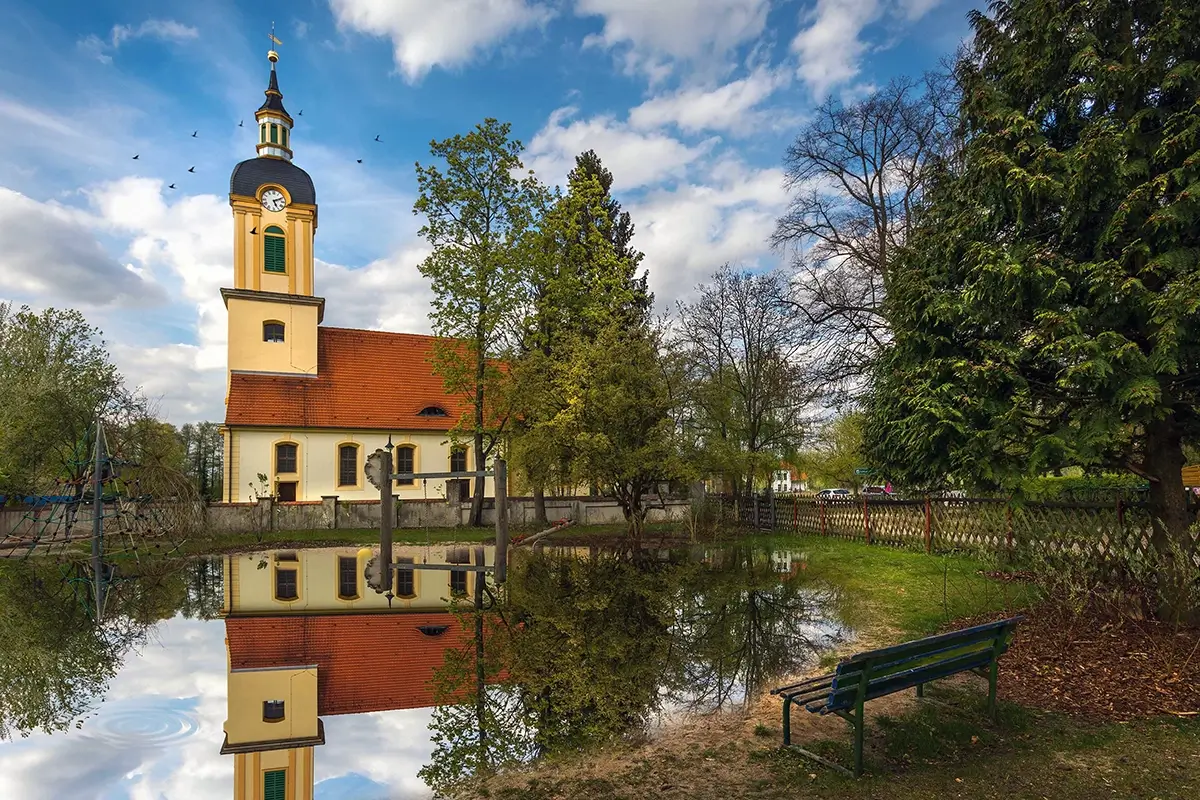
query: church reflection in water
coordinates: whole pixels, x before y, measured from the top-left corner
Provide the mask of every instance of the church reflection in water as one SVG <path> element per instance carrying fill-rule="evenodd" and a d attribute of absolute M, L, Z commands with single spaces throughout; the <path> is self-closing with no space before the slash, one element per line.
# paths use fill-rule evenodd
<path fill-rule="evenodd" d="M 233 756 L 236 800 L 311 800 L 314 789 L 314 748 L 325 743 L 325 718 L 403 709 L 430 709 L 428 742 L 433 752 L 418 777 L 438 794 L 453 794 L 485 775 L 550 754 L 575 753 L 615 737 L 665 723 L 677 715 L 741 708 L 770 681 L 811 664 L 819 652 L 847 635 L 836 619 L 837 592 L 809 581 L 803 554 L 743 546 L 650 550 L 578 548 L 513 552 L 506 585 L 499 591 L 476 568 L 493 564 L 493 547 L 396 547 L 393 560 L 399 563 L 388 597 L 366 586 L 372 551 L 352 548 L 285 550 L 225 556 L 223 602 L 228 674 L 228 709 L 221 752 Z"/>
<path fill-rule="evenodd" d="M 397 547 L 394 558 L 397 563 L 431 563 L 451 566 L 442 570 L 396 569 L 390 598 L 366 586 L 364 576 L 371 551 L 352 548 L 281 550 L 225 556 L 223 609 L 228 675 L 228 710 L 221 753 L 234 756 L 234 800 L 312 800 L 314 782 L 314 748 L 325 743 L 323 717 L 390 710 L 424 708 L 435 705 L 432 677 L 446 661 L 446 651 L 470 645 L 473 631 L 450 609 L 457 605 L 472 608 L 477 583 L 464 564 L 491 562 L 493 548 L 448 547 L 434 553 L 425 548 Z"/>

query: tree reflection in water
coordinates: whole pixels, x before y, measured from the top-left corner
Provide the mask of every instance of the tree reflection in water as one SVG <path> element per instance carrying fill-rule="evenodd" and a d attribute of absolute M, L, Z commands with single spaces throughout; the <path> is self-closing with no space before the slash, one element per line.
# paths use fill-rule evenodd
<path fill-rule="evenodd" d="M 546 755 L 573 752 L 617 737 L 640 734 L 663 705 L 703 711 L 720 710 L 754 695 L 766 682 L 805 666 L 842 634 L 830 619 L 831 593 L 805 580 L 805 573 L 761 548 L 733 547 L 721 550 L 530 553 L 518 552 L 510 565 L 505 601 L 484 611 L 463 613 L 463 624 L 473 625 L 475 613 L 484 616 L 484 682 L 478 681 L 474 645 L 449 653 L 435 680 L 440 703 L 430 723 L 436 750 L 420 776 L 441 796 L 452 796 L 473 785 L 476 778 Z"/>
<path fill-rule="evenodd" d="M 220 612 L 222 591 L 219 560 L 184 561 L 164 558 L 125 562 L 114 569 L 101 621 L 97 622 L 92 608 L 92 578 L 85 562 L 35 558 L 0 561 L 0 740 L 39 731 L 49 733 L 79 726 L 93 712 L 129 650 L 145 643 L 150 626 L 181 611 L 186 615 L 212 619 Z"/>

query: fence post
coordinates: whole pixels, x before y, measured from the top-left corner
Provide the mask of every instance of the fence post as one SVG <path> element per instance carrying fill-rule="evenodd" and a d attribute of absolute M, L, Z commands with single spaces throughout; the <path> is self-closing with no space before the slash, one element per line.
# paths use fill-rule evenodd
<path fill-rule="evenodd" d="M 826 502 L 820 499 L 817 500 L 820 512 L 820 531 L 822 536 L 827 535 L 826 526 L 826 512 L 825 508 Z"/>
<path fill-rule="evenodd" d="M 925 547 L 927 554 L 932 554 L 931 517 L 931 503 L 930 498 L 926 495 L 924 504 L 925 518 L 924 535 Z"/>
<path fill-rule="evenodd" d="M 1118 525 L 1123 533 L 1124 527 L 1124 512 L 1122 499 L 1118 495 L 1116 508 L 1117 512 L 1117 517 Z"/>
<path fill-rule="evenodd" d="M 793 511 L 791 527 L 791 531 L 794 533 L 798 533 L 798 498 L 794 496 L 792 498 Z"/>
<path fill-rule="evenodd" d="M 871 535 L 868 502 L 867 496 L 864 493 L 863 498 L 863 510 L 865 534 L 865 540 L 868 545 L 871 543 Z"/>
<path fill-rule="evenodd" d="M 753 513 L 752 521 L 751 525 L 753 530 L 758 530 L 760 526 L 759 523 L 759 497 L 756 492 L 753 496 L 753 503 L 752 507 Z"/>
<path fill-rule="evenodd" d="M 1006 549 L 1011 554 L 1013 543 L 1013 517 L 1011 500 L 1011 496 L 1006 503 Z"/>

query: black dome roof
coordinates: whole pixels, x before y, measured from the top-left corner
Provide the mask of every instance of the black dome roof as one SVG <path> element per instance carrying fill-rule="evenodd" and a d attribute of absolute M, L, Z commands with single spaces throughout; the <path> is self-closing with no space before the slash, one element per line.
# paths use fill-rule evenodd
<path fill-rule="evenodd" d="M 267 157 L 258 157 L 242 161 L 234 167 L 230 180 L 230 194 L 254 197 L 260 186 L 271 183 L 281 186 L 287 190 L 293 203 L 316 205 L 315 189 L 311 177 L 302 169 L 283 159 Z"/>

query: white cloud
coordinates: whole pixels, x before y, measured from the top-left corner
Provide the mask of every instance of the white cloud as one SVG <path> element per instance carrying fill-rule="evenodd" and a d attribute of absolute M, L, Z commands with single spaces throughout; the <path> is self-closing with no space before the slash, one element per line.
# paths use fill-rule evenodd
<path fill-rule="evenodd" d="M 178 42 L 196 38 L 200 35 L 198 29 L 172 20 L 148 19 L 137 25 L 114 25 L 107 40 L 92 34 L 77 42 L 79 48 L 103 63 L 112 63 L 112 53 L 118 50 L 123 42 L 141 38 L 148 38 Z"/>
<path fill-rule="evenodd" d="M 151 305 L 166 301 L 166 293 L 150 276 L 112 258 L 99 243 L 90 228 L 85 214 L 54 203 L 41 203 L 14 191 L 0 187 L 0 293 L 23 300 L 41 301 L 50 296 L 76 307 Z"/>
<path fill-rule="evenodd" d="M 544 24 L 555 14 L 548 5 L 531 0 L 411 0 L 329 0 L 338 26 L 392 39 L 396 68 L 412 83 L 436 66 L 449 67 L 466 63 L 479 52 L 496 44 L 513 33 Z"/>
<path fill-rule="evenodd" d="M 879 0 L 818 0 L 817 5 L 803 17 L 802 22 L 806 23 L 792 42 L 791 49 L 799 58 L 798 75 L 808 86 L 814 95 L 823 96 L 833 87 L 850 81 L 858 74 L 861 57 L 868 45 L 859 39 L 862 29 L 879 17 L 882 10 Z"/>
<path fill-rule="evenodd" d="M 688 133 L 712 130 L 743 134 L 758 132 L 770 124 L 767 113 L 755 108 L 787 83 L 789 78 L 787 73 L 760 67 L 744 78 L 710 89 L 698 87 L 685 88 L 670 94 L 653 97 L 630 111 L 629 120 L 632 127 L 643 130 L 673 125 Z"/>
<path fill-rule="evenodd" d="M 898 25 L 915 21 L 940 4 L 941 0 L 816 0 L 815 6 L 801 13 L 801 29 L 791 43 L 791 50 L 798 58 L 797 74 L 815 96 L 822 97 L 835 88 L 853 81 L 860 71 L 862 58 L 870 47 L 861 37 L 865 28 L 883 19 Z"/>
<path fill-rule="evenodd" d="M 400 248 L 396 253 L 359 268 L 353 269 L 316 260 L 314 280 L 319 292 L 327 299 L 325 325 L 416 333 L 428 333 L 430 329 L 428 315 L 432 294 L 427 281 L 420 275 L 417 266 L 429 252 L 423 242 Z"/>
<path fill-rule="evenodd" d="M 580 16 L 600 16 L 605 20 L 602 31 L 587 38 L 584 44 L 623 49 L 626 71 L 648 74 L 652 82 L 665 78 L 672 70 L 671 61 L 690 61 L 694 67 L 706 62 L 725 62 L 731 50 L 760 36 L 765 26 L 771 0 L 576 0 L 575 13 Z"/>
<path fill-rule="evenodd" d="M 647 255 L 643 263 L 649 270 L 650 282 L 660 309 L 686 297 L 717 268 L 727 262 L 748 267 L 773 265 L 775 260 L 766 241 L 787 201 L 782 170 L 775 168 L 757 169 L 731 158 L 717 161 L 702 183 L 691 183 L 672 190 L 653 190 L 643 198 L 627 206 L 637 226 L 633 244 Z"/>
<path fill-rule="evenodd" d="M 589 149 L 595 150 L 614 177 L 614 189 L 625 190 L 650 185 L 672 178 L 683 177 L 687 167 L 711 149 L 720 140 L 715 138 L 691 147 L 664 133 L 638 131 L 625 124 L 606 116 L 584 119 L 572 119 L 578 110 L 573 107 L 564 107 L 553 112 L 546 124 L 534 137 L 529 145 L 525 162 L 546 183 L 562 183 L 574 163 L 575 155 Z"/>

